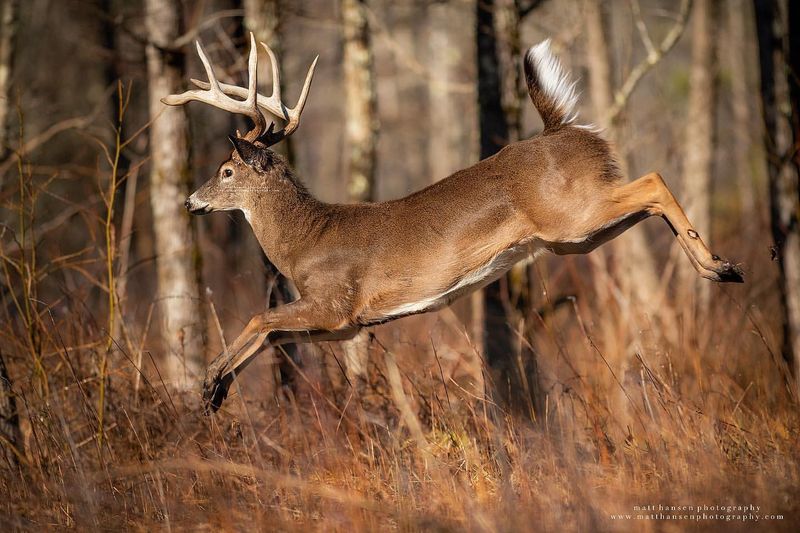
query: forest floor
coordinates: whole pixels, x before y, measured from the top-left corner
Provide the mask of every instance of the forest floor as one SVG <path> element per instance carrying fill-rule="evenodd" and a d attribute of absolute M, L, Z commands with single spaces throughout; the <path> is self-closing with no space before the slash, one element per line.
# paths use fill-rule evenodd
<path fill-rule="evenodd" d="M 541 333 L 539 407 L 512 411 L 501 407 L 475 383 L 483 376 L 457 371 L 458 361 L 471 355 L 434 340 L 434 360 L 423 356 L 426 332 L 447 327 L 442 319 L 418 319 L 376 329 L 367 379 L 351 386 L 335 365 L 335 344 L 303 349 L 291 382 L 264 395 L 262 389 L 268 357 L 233 392 L 219 413 L 203 416 L 198 390 L 179 392 L 165 385 L 156 371 L 138 375 L 133 356 L 117 349 L 104 393 L 102 424 L 98 410 L 97 347 L 81 342 L 81 326 L 59 324 L 61 340 L 37 358 L 48 374 L 45 380 L 28 360 L 12 366 L 26 449 L 16 468 L 1 470 L 0 523 L 3 529 L 41 530 L 46 528 L 117 529 L 333 530 L 546 531 L 796 530 L 800 514 L 800 413 L 783 380 L 778 360 L 758 331 L 758 315 L 743 312 L 733 320 L 714 320 L 712 334 L 684 342 L 680 349 L 642 342 L 624 367 L 617 367 L 599 340 L 599 326 L 587 319 L 588 329 L 567 328 L 581 311 L 575 306 Z M 405 329 L 420 330 L 419 340 Z"/>

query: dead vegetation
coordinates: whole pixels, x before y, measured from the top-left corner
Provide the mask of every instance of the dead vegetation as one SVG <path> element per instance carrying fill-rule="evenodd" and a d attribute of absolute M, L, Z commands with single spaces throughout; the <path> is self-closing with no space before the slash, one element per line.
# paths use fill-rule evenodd
<path fill-rule="evenodd" d="M 37 236 L 12 234 L 7 227 L 3 239 L 4 315 L 0 345 L 12 377 L 23 435 L 13 467 L 2 470 L 2 521 L 7 528 L 186 529 L 205 527 L 303 530 L 310 529 L 564 530 L 631 529 L 630 520 L 619 527 L 610 515 L 632 513 L 635 505 L 759 505 L 762 512 L 785 516 L 768 527 L 791 530 L 800 482 L 797 409 L 786 385 L 786 369 L 773 348 L 775 325 L 769 314 L 766 280 L 735 290 L 712 288 L 718 311 L 695 324 L 682 324 L 681 345 L 673 346 L 646 329 L 629 345 L 633 360 L 620 371 L 619 354 L 608 353 L 599 332 L 619 319 L 613 307 L 600 314 L 581 298 L 552 312 L 529 315 L 540 370 L 543 410 L 509 409 L 496 404 L 490 386 L 484 394 L 473 365 L 474 348 L 450 310 L 373 329 L 368 380 L 350 385 L 340 369 L 341 348 L 335 343 L 304 349 L 296 363 L 276 353 L 257 364 L 280 361 L 294 369 L 293 381 L 265 395 L 262 369 L 240 383 L 220 414 L 203 417 L 198 390 L 181 393 L 164 385 L 157 368 L 158 357 L 141 342 L 149 321 L 133 321 L 121 315 L 124 333 L 112 342 L 101 400 L 101 365 L 108 341 L 102 294 L 100 290 L 72 290 L 70 269 L 103 284 L 104 254 L 95 250 L 63 257 L 47 257 L 48 246 L 26 247 Z M 549 293 L 588 282 L 575 277 L 574 258 L 552 260 Z M 749 529 L 752 522 L 708 520 L 695 524 L 701 529 Z M 50 182 L 24 181 L 21 201 L 47 193 Z M 665 522 L 637 521 L 635 529 L 662 530 Z M 36 217 L 17 203 L 18 212 L 35 226 Z"/>
<path fill-rule="evenodd" d="M 343 347 L 334 342 L 264 354 L 235 385 L 221 412 L 203 417 L 199 386 L 179 392 L 167 384 L 155 276 L 153 235 L 145 175 L 149 118 L 143 110 L 144 84 L 116 86 L 91 101 L 93 114 L 52 119 L 53 110 L 73 109 L 41 89 L 33 107 L 16 109 L 19 124 L 35 118 L 41 127 L 14 132 L 16 152 L 0 162 L 0 364 L 17 419 L 1 418 L 0 521 L 1 530 L 372 530 L 503 531 L 684 530 L 795 530 L 800 510 L 800 416 L 789 371 L 781 355 L 781 285 L 771 260 L 764 171 L 746 175 L 744 193 L 731 186 L 730 167 L 714 195 L 713 246 L 744 261 L 748 283 L 736 287 L 711 285 L 710 312 L 696 317 L 673 301 L 675 262 L 684 260 L 659 220 L 632 229 L 643 234 L 659 225 L 651 244 L 663 277 L 652 315 L 631 304 L 630 294 L 584 257 L 545 257 L 528 272 L 526 295 L 511 294 L 518 342 L 512 359 L 519 368 L 535 365 L 538 382 L 523 382 L 523 400 L 510 406 L 502 400 L 507 387 L 485 372 L 463 306 L 372 328 L 366 379 L 350 381 L 343 367 Z M 237 332 L 274 285 L 263 281 L 258 247 L 224 218 L 200 223 L 199 239 L 207 288 L 200 298 L 209 336 L 208 359 L 221 349 L 221 332 Z M 648 124 L 632 127 L 630 153 L 679 177 L 675 144 L 682 122 L 660 93 L 674 81 L 666 76 L 656 80 L 628 115 Z M 431 163 L 405 156 L 419 151 L 416 135 L 426 130 L 398 111 L 383 118 L 392 171 L 402 173 L 380 185 L 392 194 L 430 177 L 418 169 Z M 307 131 L 298 164 L 312 170 L 333 168 L 341 145 L 324 140 L 341 121 L 336 106 Z M 227 147 L 221 136 L 230 123 L 210 127 L 206 116 L 196 156 L 198 181 Z M 418 38 L 397 22 L 397 35 L 378 34 L 385 71 L 389 49 L 405 51 L 398 64 L 413 71 L 416 60 L 400 43 Z M 704 520 L 638 519 L 660 505 L 710 508 Z M 132 96 L 134 116 L 126 124 L 97 118 L 116 87 L 115 111 Z M 548 33 L 572 13 L 553 1 L 551 17 L 527 22 Z M 335 173 L 308 184 L 334 200 L 343 180 Z M 324 2 L 296 16 L 312 21 L 300 36 L 334 31 L 315 19 Z M 470 82 L 451 82 L 449 97 L 475 89 Z M 757 506 L 760 519 L 741 520 L 739 506 Z M 620 252 L 606 248 L 609 273 L 622 262 Z M 474 127 L 469 119 L 459 149 L 468 153 Z M 581 27 L 570 21 L 559 34 L 566 43 Z M 463 37 L 462 18 L 453 18 L 449 38 Z M 320 94 L 341 93 L 330 80 Z M 331 55 L 319 68 L 339 68 Z M 671 130 L 668 143 L 653 122 Z M 741 151 L 763 164 L 764 154 Z M 760 128 L 737 128 L 758 138 Z"/>

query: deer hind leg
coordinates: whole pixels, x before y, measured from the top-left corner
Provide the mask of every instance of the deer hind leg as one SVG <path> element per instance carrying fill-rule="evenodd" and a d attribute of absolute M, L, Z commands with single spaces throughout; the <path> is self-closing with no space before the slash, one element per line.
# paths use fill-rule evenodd
<path fill-rule="evenodd" d="M 710 252 L 659 174 L 650 173 L 628 184 L 622 185 L 612 190 L 609 197 L 603 200 L 599 211 L 602 216 L 595 216 L 589 228 L 581 228 L 578 236 L 571 240 L 563 240 L 549 245 L 558 254 L 587 253 L 601 244 L 610 240 L 640 221 L 654 215 L 662 216 L 666 220 L 692 264 L 702 277 L 718 282 L 743 282 L 743 274 L 740 268 Z"/>
<path fill-rule="evenodd" d="M 288 342 L 285 335 L 289 332 L 293 332 L 293 342 L 315 342 L 319 340 L 332 340 L 336 338 L 347 338 L 353 336 L 358 329 L 342 324 L 341 320 L 321 312 L 319 307 L 303 300 L 299 300 L 254 316 L 226 352 L 217 357 L 208 367 L 203 386 L 203 400 L 206 412 L 218 410 L 225 398 L 237 372 L 241 372 L 247 364 L 254 359 L 270 333 L 284 333 L 269 344 L 281 344 Z"/>
<path fill-rule="evenodd" d="M 660 215 L 666 220 L 676 236 L 677 240 L 694 267 L 702 277 L 719 282 L 743 282 L 743 272 L 738 266 L 711 253 L 696 230 L 692 226 L 685 213 L 659 174 L 655 173 L 650 173 L 628 185 L 623 186 L 617 194 L 625 202 L 641 203 L 650 215 Z"/>

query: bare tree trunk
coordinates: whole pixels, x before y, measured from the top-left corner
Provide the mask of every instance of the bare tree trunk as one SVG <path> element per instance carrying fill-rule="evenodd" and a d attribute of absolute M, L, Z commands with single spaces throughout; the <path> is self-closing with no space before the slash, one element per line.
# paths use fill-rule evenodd
<path fill-rule="evenodd" d="M 244 25 L 246 30 L 253 33 L 257 42 L 264 42 L 272 49 L 279 58 L 282 51 L 281 42 L 279 36 L 280 14 L 279 6 L 280 0 L 244 0 Z M 269 59 L 265 54 L 259 54 L 259 73 L 265 73 L 259 79 L 259 88 L 271 88 L 271 80 L 267 78 L 266 73 L 271 72 L 268 63 Z M 265 92 L 259 91 L 263 94 L 270 94 Z"/>
<path fill-rule="evenodd" d="M 470 53 L 466 50 L 453 44 L 454 38 L 461 29 L 456 22 L 461 4 L 456 2 L 435 2 L 427 6 L 427 22 L 428 32 L 426 43 L 428 48 L 427 63 L 430 79 L 428 85 L 428 125 L 427 161 L 432 182 L 442 179 L 464 167 L 475 156 L 468 141 L 468 126 L 463 117 L 463 96 L 455 93 L 454 88 L 459 82 L 459 67 Z M 482 317 L 478 316 L 483 305 L 483 295 L 480 291 L 453 303 L 450 308 L 466 322 L 469 334 L 474 339 L 482 338 L 483 324 Z M 483 391 L 483 362 L 473 349 L 462 355 L 463 367 L 467 369 L 477 391 Z"/>
<path fill-rule="evenodd" d="M 506 121 L 509 132 L 509 142 L 516 142 L 523 138 L 524 134 L 522 130 L 522 113 L 523 105 L 528 102 L 527 89 L 522 87 L 522 72 L 519 61 L 522 56 L 522 47 L 520 31 L 521 20 L 517 0 L 497 0 L 495 23 L 497 39 L 497 50 L 500 68 L 501 88 L 501 101 L 506 117 Z"/>
<path fill-rule="evenodd" d="M 11 79 L 15 47 L 15 40 L 17 27 L 18 7 L 18 0 L 1 0 L 0 11 L 0 161 L 5 158 L 8 150 L 9 134 L 9 115 L 12 108 Z"/>
<path fill-rule="evenodd" d="M 640 316 L 658 317 L 662 335 L 671 341 L 678 341 L 677 325 L 673 311 L 659 293 L 660 284 L 659 275 L 643 229 L 639 228 L 624 233 L 610 244 L 617 259 L 614 279 L 606 275 L 607 269 L 600 258 L 593 260 L 595 282 L 599 285 L 601 298 L 618 282 L 622 298 L 619 303 L 625 322 L 630 324 L 630 329 L 637 332 L 642 330 Z M 608 13 L 602 12 L 604 3 L 600 0 L 587 0 L 585 7 L 586 20 L 587 58 L 589 70 L 590 95 L 599 126 L 605 128 L 611 141 L 616 144 L 618 164 L 624 176 L 630 180 L 629 166 L 625 153 L 622 136 L 615 123 L 605 123 L 604 119 L 612 105 L 615 91 L 612 77 L 613 63 L 610 48 L 612 37 L 609 27 Z M 611 350 L 622 357 L 618 350 Z M 589 255 L 596 254 L 598 250 Z"/>
<path fill-rule="evenodd" d="M 753 166 L 751 160 L 753 141 L 751 106 L 751 93 L 748 88 L 747 74 L 749 65 L 748 57 L 750 36 L 746 30 L 746 17 L 752 17 L 749 4 L 743 0 L 732 0 L 726 4 L 728 28 L 725 48 L 727 52 L 727 65 L 731 80 L 731 94 L 733 118 L 735 170 L 739 192 L 743 235 L 747 238 L 755 237 L 757 226 L 753 221 L 757 219 L 756 192 L 753 179 Z"/>
<path fill-rule="evenodd" d="M 716 0 L 696 0 L 693 8 L 692 33 L 692 60 L 689 84 L 689 96 L 685 135 L 685 161 L 683 171 L 683 200 L 687 216 L 706 243 L 711 246 L 710 194 L 713 163 L 715 134 L 716 50 L 717 35 Z M 679 265 L 679 277 L 684 301 L 693 306 L 696 313 L 701 316 L 708 308 L 710 297 L 710 286 L 707 281 L 700 279 L 692 266 L 684 260 Z"/>
<path fill-rule="evenodd" d="M 787 173 L 783 189 L 785 197 L 785 206 L 781 216 L 788 222 L 785 226 L 787 233 L 784 248 L 784 288 L 786 295 L 788 334 L 789 342 L 785 341 L 785 358 L 791 358 L 790 364 L 794 375 L 797 394 L 800 398 L 800 150 L 797 145 L 800 141 L 800 7 L 796 1 L 788 3 L 787 14 L 787 29 L 783 34 L 788 42 L 788 69 L 783 70 L 787 73 L 788 95 L 791 107 L 791 147 L 788 152 L 790 156 L 790 169 Z"/>
<path fill-rule="evenodd" d="M 9 116 L 9 110 L 11 106 L 11 80 L 17 23 L 18 4 L 17 0 L 2 0 L 0 8 L 0 160 L 4 159 L 7 153 Z M 18 464 L 16 455 L 10 446 L 19 451 L 19 446 L 22 442 L 15 402 L 12 389 L 12 384 L 8 375 L 2 353 L 0 353 L 0 447 L 3 451 L 3 457 L 8 465 L 13 468 Z"/>
<path fill-rule="evenodd" d="M 586 19 L 585 28 L 587 64 L 589 73 L 589 92 L 596 120 L 601 121 L 613 102 L 612 60 L 609 41 L 610 37 L 608 14 L 606 10 L 607 3 L 600 0 L 586 0 L 584 10 Z M 600 123 L 599 127 L 608 128 L 609 124 Z"/>
<path fill-rule="evenodd" d="M 439 180 L 458 170 L 461 163 L 458 153 L 463 149 L 462 121 L 459 119 L 460 111 L 448 87 L 456 77 L 455 71 L 459 64 L 461 51 L 451 46 L 450 32 L 452 16 L 452 6 L 445 2 L 437 2 L 429 5 L 427 9 L 429 32 L 428 39 L 430 80 L 428 87 L 430 134 L 428 145 L 428 163 L 432 180 Z"/>
<path fill-rule="evenodd" d="M 608 14 L 604 8 L 606 4 L 598 0 L 587 0 L 584 4 L 587 66 L 589 74 L 589 94 L 592 103 L 595 120 L 600 120 L 611 106 L 613 99 L 612 61 L 609 42 L 610 32 L 608 28 Z M 611 292 L 607 255 L 603 248 L 598 248 L 588 256 L 592 269 L 594 288 L 597 292 L 600 306 L 605 307 L 609 304 Z M 609 124 L 598 124 L 604 128 L 608 128 Z M 606 338 L 607 344 L 611 339 L 610 333 Z M 614 131 L 610 129 L 610 134 L 615 138 Z"/>
<path fill-rule="evenodd" d="M 495 0 L 477 0 L 476 5 L 476 25 L 480 145 L 480 158 L 484 159 L 496 153 L 509 142 L 509 134 L 505 115 L 502 105 L 502 91 L 495 22 Z M 483 311 L 484 325 L 482 344 L 488 364 L 499 373 L 503 382 L 495 384 L 503 391 L 509 386 L 506 369 L 510 366 L 512 349 L 510 329 L 502 301 L 502 288 L 499 280 L 488 286 L 484 291 L 484 307 Z"/>
<path fill-rule="evenodd" d="M 782 355 L 795 377 L 795 393 L 800 394 L 800 194 L 798 155 L 795 144 L 800 137 L 798 101 L 800 92 L 791 67 L 799 68 L 797 34 L 800 30 L 796 3 L 789 2 L 788 11 L 785 4 L 776 0 L 755 0 L 756 25 L 758 34 L 762 108 L 769 179 L 770 218 L 776 258 L 778 262 L 782 309 L 784 314 Z"/>
<path fill-rule="evenodd" d="M 280 35 L 281 21 L 281 0 L 244 0 L 244 25 L 246 30 L 254 34 L 257 42 L 264 42 L 274 51 L 279 60 L 282 54 L 282 40 Z M 271 70 L 268 55 L 261 53 L 259 57 L 259 82 L 260 94 L 271 94 L 272 81 L 270 76 Z M 290 137 L 271 149 L 285 156 L 289 162 L 293 164 L 292 138 Z"/>
<path fill-rule="evenodd" d="M 19 417 L 17 411 L 16 404 L 11 382 L 6 367 L 3 354 L 0 352 L 0 449 L 2 449 L 2 458 L 7 466 L 14 468 L 19 464 L 17 453 L 21 453 L 21 448 L 23 441 L 19 425 Z"/>
<path fill-rule="evenodd" d="M 376 151 L 378 130 L 374 74 L 372 67 L 373 62 L 365 0 L 342 0 L 341 8 L 344 39 L 344 78 L 346 97 L 346 130 L 348 155 L 347 186 L 348 196 L 351 201 L 375 201 L 375 185 Z M 347 370 L 352 384 L 355 378 L 365 375 L 368 354 L 369 337 L 367 331 L 363 331 L 354 338 L 343 343 Z"/>
<path fill-rule="evenodd" d="M 538 375 L 533 354 L 524 358 L 512 324 L 519 324 L 508 310 L 508 287 L 512 282 L 507 276 L 486 287 L 483 292 L 483 351 L 492 373 L 495 388 L 504 402 L 515 409 L 528 412 L 532 417 L 536 417 L 538 393 Z M 480 158 L 484 159 L 496 153 L 509 142 L 510 136 L 507 113 L 503 106 L 503 75 L 500 60 L 496 15 L 506 10 L 517 8 L 501 0 L 477 0 L 476 5 L 476 29 L 478 76 L 478 95 L 480 142 Z M 506 23 L 518 23 L 519 15 L 506 13 L 500 17 Z"/>
<path fill-rule="evenodd" d="M 189 215 L 183 206 L 190 184 L 188 121 L 185 109 L 181 106 L 165 107 L 159 100 L 166 95 L 181 92 L 184 76 L 183 55 L 171 49 L 173 41 L 180 35 L 181 19 L 179 2 L 175 0 L 146 0 L 146 22 L 149 41 L 146 50 L 149 87 L 149 104 L 152 123 L 150 130 L 151 171 L 150 176 L 150 196 L 155 236 L 158 297 L 162 314 L 162 334 L 168 352 L 166 362 L 170 379 L 181 388 L 192 386 L 201 376 L 205 360 L 204 319 L 198 286 L 199 256 L 193 225 Z"/>
<path fill-rule="evenodd" d="M 253 33 L 257 42 L 267 44 L 280 60 L 282 54 L 281 21 L 281 0 L 243 0 L 245 30 Z M 246 252 L 261 257 L 267 270 L 275 276 L 274 290 L 270 295 L 273 301 L 266 304 L 282 305 L 298 298 L 293 286 L 277 270 L 263 253 L 257 241 L 251 239 L 252 248 Z M 264 385 L 274 390 L 282 384 L 292 382 L 293 365 L 279 356 L 281 363 L 273 368 L 272 380 Z M 260 53 L 258 66 L 259 78 L 258 82 L 260 94 L 272 94 L 271 66 L 267 54 Z M 292 138 L 288 137 L 271 149 L 283 155 L 292 166 L 294 162 L 294 152 L 292 148 Z M 294 344 L 286 344 L 281 350 L 289 358 L 296 362 L 298 358 L 298 346 Z"/>

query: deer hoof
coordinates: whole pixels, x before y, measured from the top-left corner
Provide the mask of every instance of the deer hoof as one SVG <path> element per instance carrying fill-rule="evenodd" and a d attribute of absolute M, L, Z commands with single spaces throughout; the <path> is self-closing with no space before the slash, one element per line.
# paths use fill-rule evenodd
<path fill-rule="evenodd" d="M 215 372 L 209 372 L 204 381 L 203 388 L 203 402 L 204 414 L 208 415 L 219 410 L 223 402 L 227 398 L 229 388 L 233 380 L 231 374 L 222 376 Z"/>
<path fill-rule="evenodd" d="M 723 282 L 744 283 L 744 271 L 738 266 L 725 261 L 724 261 L 720 267 L 714 270 L 718 277 L 717 281 Z"/>

